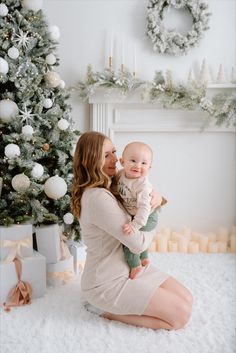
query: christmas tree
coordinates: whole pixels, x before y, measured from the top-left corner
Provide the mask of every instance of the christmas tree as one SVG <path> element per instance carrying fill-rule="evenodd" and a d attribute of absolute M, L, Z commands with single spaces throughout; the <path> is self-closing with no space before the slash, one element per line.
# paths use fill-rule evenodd
<path fill-rule="evenodd" d="M 73 127 L 73 122 L 70 116 L 71 107 L 68 103 L 69 95 L 64 82 L 56 71 L 59 61 L 56 52 L 60 32 L 58 26 L 49 26 L 42 11 L 42 0 L 1 0 L 0 7 L 0 165 L 0 224 L 5 226 L 27 222 L 32 222 L 34 226 L 49 224 L 63 224 L 67 235 L 78 238 L 79 234 L 79 223 L 75 220 L 70 211 L 70 195 L 72 176 L 72 156 L 79 133 Z"/>

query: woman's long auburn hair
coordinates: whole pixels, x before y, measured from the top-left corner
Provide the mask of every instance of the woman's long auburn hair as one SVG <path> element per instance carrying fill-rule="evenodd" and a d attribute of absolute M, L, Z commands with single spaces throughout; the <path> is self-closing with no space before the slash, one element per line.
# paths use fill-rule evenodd
<path fill-rule="evenodd" d="M 102 133 L 96 132 L 86 132 L 81 135 L 77 143 L 75 152 L 73 160 L 73 172 L 72 195 L 71 206 L 73 214 L 79 219 L 81 214 L 81 200 L 83 192 L 88 188 L 93 188 L 97 187 L 104 188 L 110 191 L 116 197 L 118 201 L 122 202 L 122 199 L 119 194 L 117 190 L 117 178 L 115 177 L 111 178 L 106 174 L 102 170 L 104 158 L 103 153 L 103 149 L 104 141 L 109 138 Z"/>

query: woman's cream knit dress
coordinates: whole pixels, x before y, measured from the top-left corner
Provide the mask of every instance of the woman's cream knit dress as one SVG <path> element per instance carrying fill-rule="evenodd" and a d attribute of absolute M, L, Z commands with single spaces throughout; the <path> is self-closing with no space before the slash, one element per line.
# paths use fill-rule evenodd
<path fill-rule="evenodd" d="M 130 219 L 129 215 L 119 206 L 117 201 L 110 192 L 102 188 L 92 188 L 85 191 L 82 197 L 82 208 L 80 220 L 82 239 L 87 247 L 87 255 L 85 267 L 82 274 L 81 285 L 83 296 L 91 304 L 105 311 L 116 314 L 133 314 L 142 315 L 156 289 L 168 278 L 167 274 L 162 272 L 157 268 L 150 265 L 144 268 L 142 272 L 133 280 L 129 279 L 129 268 L 124 258 L 123 249 L 122 244 L 126 245 L 133 253 L 140 253 L 148 248 L 157 230 L 150 232 L 137 231 L 134 235 L 125 235 L 122 230 L 122 226 Z"/>

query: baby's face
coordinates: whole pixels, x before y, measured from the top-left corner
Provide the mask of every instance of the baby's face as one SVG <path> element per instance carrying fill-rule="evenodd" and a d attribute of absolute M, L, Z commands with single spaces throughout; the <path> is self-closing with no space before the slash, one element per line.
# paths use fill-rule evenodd
<path fill-rule="evenodd" d="M 125 171 L 125 174 L 127 178 L 135 179 L 141 177 L 145 177 L 148 173 L 149 170 L 151 166 L 152 158 L 152 154 L 150 150 L 145 146 L 141 145 L 137 146 L 131 146 L 126 149 L 124 155 L 123 153 L 123 158 L 121 158 L 121 163 Z"/>

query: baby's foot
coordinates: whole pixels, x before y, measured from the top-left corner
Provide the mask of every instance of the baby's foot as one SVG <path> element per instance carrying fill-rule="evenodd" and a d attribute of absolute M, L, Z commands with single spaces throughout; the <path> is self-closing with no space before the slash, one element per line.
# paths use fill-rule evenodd
<path fill-rule="evenodd" d="M 137 276 L 142 270 L 142 266 L 141 265 L 137 267 L 131 269 L 129 277 L 131 278 L 129 279 L 135 279 Z"/>
<path fill-rule="evenodd" d="M 147 258 L 143 259 L 141 261 L 142 266 L 146 267 L 146 266 L 150 264 L 150 260 Z"/>

